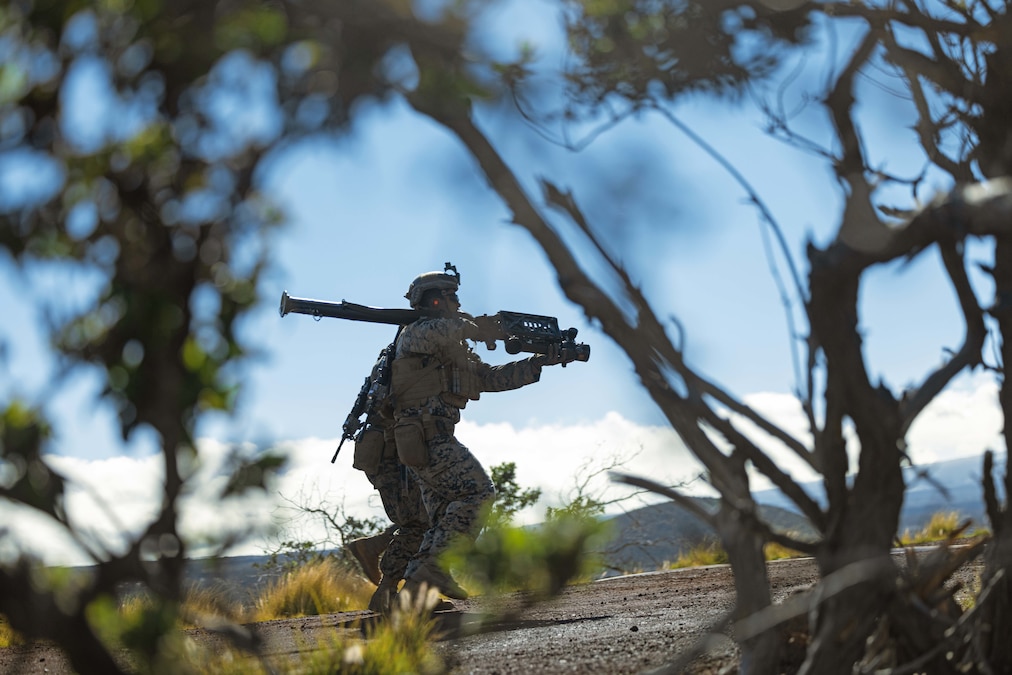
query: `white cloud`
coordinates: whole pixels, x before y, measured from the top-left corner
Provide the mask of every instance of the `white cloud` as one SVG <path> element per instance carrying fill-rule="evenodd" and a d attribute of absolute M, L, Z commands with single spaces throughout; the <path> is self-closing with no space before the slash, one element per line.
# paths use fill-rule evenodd
<path fill-rule="evenodd" d="M 542 488 L 542 502 L 521 517 L 526 523 L 539 520 L 546 505 L 558 505 L 571 495 L 578 482 L 585 482 L 585 491 L 606 500 L 626 493 L 600 470 L 607 467 L 670 484 L 687 481 L 700 473 L 700 466 L 669 427 L 637 425 L 614 412 L 584 424 L 525 426 L 462 422 L 457 429 L 458 438 L 472 450 L 486 468 L 508 461 L 515 462 L 520 486 Z M 181 531 L 188 537 L 208 537 L 244 527 L 261 533 L 232 553 L 263 553 L 272 527 L 282 527 L 290 538 L 317 539 L 322 533 L 307 522 L 291 523 L 292 514 L 282 499 L 328 504 L 356 517 L 383 516 L 379 500 L 363 473 L 351 468 L 352 447 L 347 444 L 334 465 L 330 463 L 337 439 L 310 438 L 283 442 L 274 446 L 289 456 L 289 465 L 273 484 L 271 492 L 223 503 L 216 497 L 227 477 L 221 466 L 231 447 L 213 440 L 200 441 L 201 464 L 182 503 Z M 72 481 L 67 493 L 67 509 L 75 525 L 112 550 L 123 550 L 122 531 L 141 532 L 157 511 L 161 502 L 163 469 L 159 455 L 90 460 L 56 456 L 47 457 L 52 467 Z M 1003 450 L 995 380 L 982 375 L 962 379 L 927 408 L 909 433 L 910 451 L 916 462 L 923 463 L 979 454 L 985 449 Z M 14 531 L 16 540 L 52 563 L 79 564 L 88 562 L 82 551 L 45 522 L 5 503 L 3 523 Z M 806 423 L 796 400 L 788 394 L 760 393 L 746 397 L 746 403 L 803 440 Z M 779 466 L 806 480 L 802 462 L 765 435 L 756 431 L 755 440 L 774 457 Z M 0 558 L 13 554 L 12 537 L 0 537 Z M 651 499 L 640 498 L 624 505 L 632 509 Z M 703 493 L 707 486 L 697 482 L 688 489 Z"/>
<path fill-rule="evenodd" d="M 914 423 L 908 434 L 908 450 L 916 463 L 929 463 L 972 455 L 978 455 L 989 449 L 999 453 L 1005 450 L 1004 440 L 1001 434 L 1003 423 L 1001 412 L 998 406 L 998 383 L 992 374 L 979 372 L 961 379 L 934 399 Z"/>

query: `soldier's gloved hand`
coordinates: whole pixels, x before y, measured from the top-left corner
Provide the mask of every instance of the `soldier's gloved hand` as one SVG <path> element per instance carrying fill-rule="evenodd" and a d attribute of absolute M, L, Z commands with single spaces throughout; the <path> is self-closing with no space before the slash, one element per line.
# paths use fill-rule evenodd
<path fill-rule="evenodd" d="M 560 364 L 564 366 L 576 359 L 575 352 L 565 349 L 560 344 L 552 344 L 548 346 L 546 353 L 537 355 L 542 365 L 553 365 Z"/>

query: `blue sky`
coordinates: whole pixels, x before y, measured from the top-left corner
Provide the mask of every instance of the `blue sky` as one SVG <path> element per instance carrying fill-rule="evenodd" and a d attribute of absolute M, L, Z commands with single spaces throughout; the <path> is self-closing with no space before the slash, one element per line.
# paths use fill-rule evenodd
<path fill-rule="evenodd" d="M 264 303 L 248 320 L 243 333 L 265 356 L 249 368 L 238 412 L 234 418 L 207 418 L 198 430 L 209 457 L 219 456 L 226 442 L 289 448 L 296 461 L 278 489 L 285 495 L 318 490 L 342 500 L 349 511 L 379 512 L 364 476 L 350 468 L 350 445 L 334 467 L 329 461 L 348 410 L 377 353 L 393 337 L 394 327 L 293 315 L 278 317 L 279 294 L 390 307 L 407 306 L 403 296 L 412 277 L 452 261 L 462 274 L 462 309 L 476 314 L 507 310 L 558 316 L 562 326 L 575 326 L 593 351 L 590 362 L 546 369 L 540 383 L 517 391 L 489 394 L 468 405 L 459 434 L 486 465 L 515 460 L 521 483 L 543 487 L 546 503 L 558 502 L 592 468 L 616 461 L 623 469 L 674 482 L 691 478 L 698 469 L 633 375 L 628 358 L 562 296 L 545 256 L 525 230 L 506 222 L 506 212 L 459 144 L 440 127 L 396 101 L 361 106 L 348 134 L 310 139 L 275 156 L 264 172 L 264 187 L 284 208 L 290 223 L 273 238 L 275 268 L 263 285 Z M 785 314 L 766 256 L 758 217 L 741 187 L 719 164 L 657 115 L 628 120 L 577 154 L 547 143 L 531 128 L 507 123 L 499 111 L 483 109 L 479 120 L 528 188 L 541 175 L 573 190 L 574 196 L 662 316 L 675 316 L 686 330 L 688 360 L 707 375 L 800 435 L 804 429 L 790 394 L 794 385 Z M 15 274 L 10 260 L 0 255 L 0 337 L 7 342 L 7 361 L 0 364 L 0 402 L 16 393 L 46 404 L 59 422 L 53 462 L 136 517 L 150 509 L 158 481 L 151 440 L 142 430 L 126 448 L 118 439 L 112 412 L 91 402 L 98 380 L 84 371 L 61 392 L 49 392 L 54 365 L 41 336 L 42 307 L 86 302 L 95 281 L 60 267 Z M 748 100 L 727 108 L 699 100 L 681 104 L 674 112 L 739 170 L 772 211 L 801 267 L 807 240 L 824 245 L 833 231 L 843 197 L 826 162 L 763 135 L 760 116 Z M 942 276 L 936 253 L 929 252 L 911 262 L 872 271 L 865 285 L 862 323 L 870 369 L 895 389 L 919 382 L 962 337 L 955 301 Z M 992 379 L 979 375 L 962 378 L 911 432 L 913 454 L 923 462 L 976 453 L 1001 441 Z M 896 174 L 916 173 L 917 157 L 910 157 L 909 107 L 869 80 L 864 86 L 868 144 L 872 158 Z M 504 13 L 496 25 L 531 27 L 549 65 L 558 40 L 548 23 L 517 23 Z M 821 142 L 830 142 L 823 119 L 814 114 L 798 119 L 799 126 Z M 260 502 L 243 511 L 243 517 L 266 524 L 285 515 Z M 129 487 L 153 486 L 129 497 L 112 488 L 125 473 L 135 476 Z M 84 492 L 77 495 L 82 521 L 98 507 Z M 483 359 L 499 364 L 508 355 L 476 347 Z M 214 507 L 195 498 L 191 519 Z M 113 542 L 112 525 L 95 525 Z M 988 250 L 974 251 L 975 259 L 987 260 Z M 593 268 L 593 260 L 580 248 L 581 259 Z M 977 278 L 982 299 L 990 289 Z"/>

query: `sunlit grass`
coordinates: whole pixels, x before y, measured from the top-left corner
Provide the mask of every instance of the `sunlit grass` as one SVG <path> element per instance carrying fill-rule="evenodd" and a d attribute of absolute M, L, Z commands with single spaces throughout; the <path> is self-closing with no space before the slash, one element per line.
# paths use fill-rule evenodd
<path fill-rule="evenodd" d="M 444 667 L 430 644 L 435 625 L 430 611 L 439 597 L 432 593 L 413 604 L 405 593 L 398 611 L 390 619 L 371 628 L 364 640 L 358 632 L 329 631 L 326 638 L 300 645 L 301 653 L 260 658 L 222 641 L 203 646 L 185 633 L 185 629 L 203 625 L 212 618 L 237 624 L 366 608 L 373 586 L 328 560 L 303 566 L 266 587 L 249 608 L 231 599 L 224 590 L 213 587 L 190 588 L 179 605 L 144 592 L 129 593 L 119 598 L 104 596 L 89 604 L 87 615 L 93 631 L 133 672 L 152 673 L 231 675 L 247 674 L 320 675 L 340 673 L 372 675 L 387 673 L 439 673 Z M 24 643 L 0 615 L 0 648 Z"/>
<path fill-rule="evenodd" d="M 921 529 L 913 533 L 906 529 L 898 540 L 902 546 L 918 545 L 942 541 L 948 538 L 959 529 L 962 522 L 959 512 L 951 511 L 949 512 L 938 512 L 933 514 L 926 525 Z M 982 533 L 976 531 L 974 535 Z"/>
<path fill-rule="evenodd" d="M 775 542 L 767 542 L 763 548 L 764 556 L 767 561 L 795 558 L 807 556 L 807 554 L 799 552 Z"/>
<path fill-rule="evenodd" d="M 179 653 L 176 672 L 218 675 L 381 675 L 389 673 L 414 673 L 426 675 L 444 672 L 443 664 L 430 646 L 435 627 L 431 611 L 438 599 L 438 594 L 431 593 L 415 602 L 406 593 L 400 596 L 400 605 L 391 618 L 370 628 L 364 639 L 335 631 L 324 638 L 299 645 L 300 653 L 268 657 L 261 660 L 251 654 L 226 647 L 209 648 L 191 642 Z"/>
<path fill-rule="evenodd" d="M 924 527 L 912 534 L 908 529 L 898 539 L 901 546 L 908 546 L 935 543 L 946 539 L 958 532 L 963 523 L 961 516 L 957 511 L 934 513 Z M 728 563 L 728 557 L 717 540 L 708 540 L 680 554 L 677 560 L 665 565 L 666 570 Z M 769 541 L 764 547 L 764 556 L 767 561 L 800 557 L 807 555 Z M 988 535 L 987 529 L 977 529 L 967 533 L 967 538 Z"/>
<path fill-rule="evenodd" d="M 374 588 L 361 578 L 348 572 L 328 558 L 302 566 L 271 582 L 254 603 L 252 620 L 261 621 L 279 618 L 324 614 L 366 608 Z"/>
<path fill-rule="evenodd" d="M 371 630 L 367 641 L 335 632 L 318 641 L 300 645 L 301 651 L 263 661 L 252 654 L 220 642 L 211 647 L 199 644 L 183 631 L 216 618 L 239 624 L 365 608 L 373 587 L 327 560 L 302 566 L 264 588 L 249 610 L 232 600 L 221 590 L 210 587 L 190 588 L 179 607 L 148 594 L 133 593 L 117 601 L 107 597 L 89 606 L 89 620 L 107 645 L 122 653 L 136 671 L 228 675 L 268 673 L 295 674 L 357 673 L 374 674 L 397 672 L 433 673 L 441 671 L 441 664 L 428 645 L 433 628 L 430 612 L 405 611 Z"/>
<path fill-rule="evenodd" d="M 679 569 L 729 563 L 728 555 L 722 546 L 716 540 L 707 540 L 685 551 L 680 552 L 676 560 L 667 564 L 665 569 Z"/>
<path fill-rule="evenodd" d="M 708 539 L 686 551 L 680 553 L 676 560 L 665 565 L 665 569 L 677 569 L 722 564 L 726 564 L 730 561 L 725 550 L 717 540 Z M 803 557 L 807 555 L 775 542 L 767 542 L 762 550 L 766 561 Z"/>
<path fill-rule="evenodd" d="M 12 629 L 8 621 L 5 616 L 0 615 L 0 648 L 4 648 L 24 644 L 22 636 Z"/>

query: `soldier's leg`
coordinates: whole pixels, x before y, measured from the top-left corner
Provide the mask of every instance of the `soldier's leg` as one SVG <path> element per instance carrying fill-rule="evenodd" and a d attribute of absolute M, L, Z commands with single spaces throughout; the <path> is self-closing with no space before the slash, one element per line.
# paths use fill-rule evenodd
<path fill-rule="evenodd" d="M 418 551 L 425 533 L 429 526 L 429 520 L 422 499 L 418 483 L 403 465 L 397 464 L 392 470 L 384 474 L 384 483 L 378 489 L 386 514 L 397 527 L 396 531 L 380 562 L 380 568 L 383 576 L 399 580 L 404 577 L 406 568 L 410 560 Z"/>
<path fill-rule="evenodd" d="M 466 597 L 466 593 L 438 567 L 438 558 L 457 536 L 476 537 L 480 525 L 479 520 L 483 507 L 494 498 L 494 487 L 486 472 L 469 450 L 453 437 L 445 436 L 435 438 L 429 450 L 430 454 L 429 464 L 422 467 L 411 467 L 419 482 L 430 523 L 418 553 L 410 562 L 406 571 L 406 578 L 416 581 L 423 580 L 440 587 L 444 593 L 453 597 Z"/>
<path fill-rule="evenodd" d="M 389 611 L 399 583 L 404 576 L 409 561 L 418 549 L 429 523 L 421 498 L 421 493 L 415 480 L 396 460 L 390 459 L 383 462 L 378 473 L 368 477 L 380 495 L 386 514 L 394 524 L 395 531 L 379 563 L 381 578 L 369 603 L 369 609 L 385 613 Z"/>

